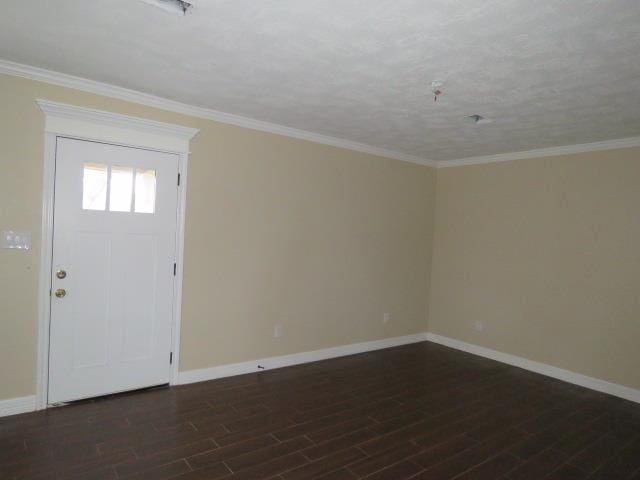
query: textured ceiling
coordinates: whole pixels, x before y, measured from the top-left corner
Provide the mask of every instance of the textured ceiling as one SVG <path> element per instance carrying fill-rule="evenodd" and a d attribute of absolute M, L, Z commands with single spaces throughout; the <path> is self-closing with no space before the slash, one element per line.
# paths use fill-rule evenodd
<path fill-rule="evenodd" d="M 640 0 L 198 0 L 192 13 L 184 17 L 171 15 L 137 0 L 4 1 L 0 18 L 0 58 L 80 76 L 188 103 L 436 160 L 444 160 L 614 139 L 640 135 Z M 466 116 L 477 113 L 495 120 L 491 125 L 473 125 L 464 121 Z M 444 80 L 443 96 L 435 103 L 430 88 L 431 80 Z"/>

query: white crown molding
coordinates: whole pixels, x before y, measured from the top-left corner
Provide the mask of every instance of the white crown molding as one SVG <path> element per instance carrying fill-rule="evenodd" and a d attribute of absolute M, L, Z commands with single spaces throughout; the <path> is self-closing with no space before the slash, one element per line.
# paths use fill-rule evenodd
<path fill-rule="evenodd" d="M 31 412 L 36 410 L 36 403 L 35 396 L 27 396 L 23 397 L 9 399 L 0 400 L 0 417 L 24 413 Z"/>
<path fill-rule="evenodd" d="M 544 148 L 525 151 L 438 161 L 426 159 L 413 155 L 399 152 L 277 124 L 187 104 L 129 89 L 36 67 L 0 59 L 0 74 L 16 76 L 96 94 L 186 115 L 255 130 L 313 142 L 368 154 L 439 168 L 444 168 L 519 160 L 624 148 L 640 147 L 640 137 L 635 137 L 583 144 Z"/>
<path fill-rule="evenodd" d="M 507 364 L 570 383 L 635 402 L 640 403 L 640 391 L 629 387 L 613 383 L 600 379 L 577 373 L 532 360 L 464 342 L 448 337 L 432 333 L 426 333 L 425 336 L 428 341 Z"/>
<path fill-rule="evenodd" d="M 40 68 L 0 59 L 0 74 L 15 76 L 83 91 L 173 112 L 264 132 L 271 133 L 373 155 L 434 167 L 436 162 L 412 155 L 393 151 L 347 140 L 285 126 L 201 107 L 190 105 L 149 94 L 83 78 Z"/>
<path fill-rule="evenodd" d="M 295 365 L 334 358 L 403 345 L 426 341 L 426 333 L 417 334 L 390 338 L 374 341 L 352 344 L 283 356 L 271 357 L 263 359 L 233 364 L 229 364 L 208 368 L 179 372 L 178 384 L 186 384 L 245 374 L 258 372 L 263 370 L 280 368 Z"/>
<path fill-rule="evenodd" d="M 635 147 L 640 147 L 640 137 L 626 138 L 583 144 L 572 145 L 544 148 L 525 151 L 483 156 L 472 157 L 460 159 L 440 161 L 436 163 L 437 168 L 446 168 L 508 161 L 530 159 L 590 152 Z"/>
<path fill-rule="evenodd" d="M 51 134 L 134 146 L 179 153 L 189 153 L 189 141 L 200 131 L 197 129 L 104 111 L 72 105 L 37 99 L 36 103 L 45 115 L 45 132 Z"/>

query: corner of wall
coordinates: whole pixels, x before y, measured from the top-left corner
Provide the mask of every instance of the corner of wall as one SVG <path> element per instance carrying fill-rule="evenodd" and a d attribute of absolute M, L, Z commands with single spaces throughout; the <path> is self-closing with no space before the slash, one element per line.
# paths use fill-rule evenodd
<path fill-rule="evenodd" d="M 430 269 L 429 268 L 428 291 L 426 292 L 427 300 L 427 308 L 425 322 L 425 331 L 430 332 L 430 326 L 433 298 L 434 264 L 437 236 L 436 238 L 437 215 L 438 193 L 438 181 L 441 170 L 436 167 L 432 167 L 434 171 L 433 188 L 433 201 L 431 205 L 431 241 L 429 257 L 429 261 Z"/>

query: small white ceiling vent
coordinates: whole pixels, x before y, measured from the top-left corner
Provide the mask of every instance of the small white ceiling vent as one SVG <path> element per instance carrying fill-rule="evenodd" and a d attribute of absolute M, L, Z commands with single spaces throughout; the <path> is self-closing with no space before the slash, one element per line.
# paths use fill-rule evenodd
<path fill-rule="evenodd" d="M 182 0 L 140 0 L 143 2 L 157 7 L 167 12 L 176 14 L 180 15 L 184 15 L 194 6 L 190 3 Z"/>
<path fill-rule="evenodd" d="M 489 119 L 477 114 L 475 114 L 467 117 L 466 118 L 469 123 L 477 124 L 478 125 L 484 124 L 488 124 L 493 122 L 493 120 Z"/>

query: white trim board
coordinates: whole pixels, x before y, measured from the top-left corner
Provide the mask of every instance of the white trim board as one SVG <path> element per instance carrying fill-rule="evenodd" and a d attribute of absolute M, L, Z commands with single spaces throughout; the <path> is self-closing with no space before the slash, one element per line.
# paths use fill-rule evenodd
<path fill-rule="evenodd" d="M 198 133 L 196 129 L 70 105 L 42 100 L 35 101 L 45 115 L 44 142 L 42 216 L 42 235 L 40 261 L 38 301 L 38 353 L 36 394 L 34 398 L 34 409 L 47 409 L 50 303 L 53 230 L 53 206 L 55 171 L 56 139 L 61 136 L 83 140 L 96 141 L 173 153 L 178 156 L 180 177 L 177 211 L 176 256 L 177 271 L 174 277 L 174 291 L 172 319 L 171 350 L 173 354 L 173 362 L 171 366 L 170 383 L 177 384 L 179 359 L 184 249 L 184 239 L 189 141 Z"/>
<path fill-rule="evenodd" d="M 433 167 L 435 163 L 417 156 L 390 150 L 295 128 L 187 104 L 129 89 L 36 67 L 0 59 L 0 74 L 15 76 L 96 94 L 177 113 L 260 131 L 313 142 L 359 152 Z"/>
<path fill-rule="evenodd" d="M 470 353 L 574 384 L 636 402 L 640 403 L 640 391 L 627 387 L 569 371 L 531 360 L 471 344 L 433 333 L 418 333 L 418 334 L 347 345 L 306 352 L 208 368 L 186 371 L 177 373 L 175 384 L 187 384 L 261 371 L 258 365 L 267 369 L 274 369 L 371 351 L 427 341 Z M 36 396 L 30 396 L 0 401 L 0 416 L 12 415 L 36 410 Z"/>
<path fill-rule="evenodd" d="M 0 417 L 1 417 L 36 411 L 36 397 L 32 395 L 33 396 L 29 396 L 0 400 Z"/>
<path fill-rule="evenodd" d="M 460 159 L 440 161 L 435 163 L 437 168 L 447 168 L 463 166 L 502 162 L 507 161 L 521 160 L 573 154 L 627 148 L 640 147 L 640 136 L 620 139 L 582 144 L 535 149 L 526 151 L 507 153 L 492 155 L 472 157 Z"/>
<path fill-rule="evenodd" d="M 419 333 L 411 335 L 396 337 L 373 341 L 351 344 L 312 351 L 298 353 L 289 355 L 272 357 L 240 363 L 180 372 L 178 379 L 178 384 L 186 384 L 251 373 L 323 360 L 345 356 L 426 341 L 426 333 Z"/>
<path fill-rule="evenodd" d="M 640 390 L 635 389 L 559 368 L 550 365 L 468 343 L 444 336 L 432 333 L 426 333 L 425 337 L 428 341 L 500 362 L 564 381 L 573 384 L 635 402 L 640 403 Z"/>
<path fill-rule="evenodd" d="M 62 136 L 70 136 L 102 142 L 116 143 L 170 152 L 184 153 L 189 151 L 189 141 L 200 131 L 196 129 L 109 112 L 39 99 L 35 101 L 45 115 L 45 132 Z"/>

